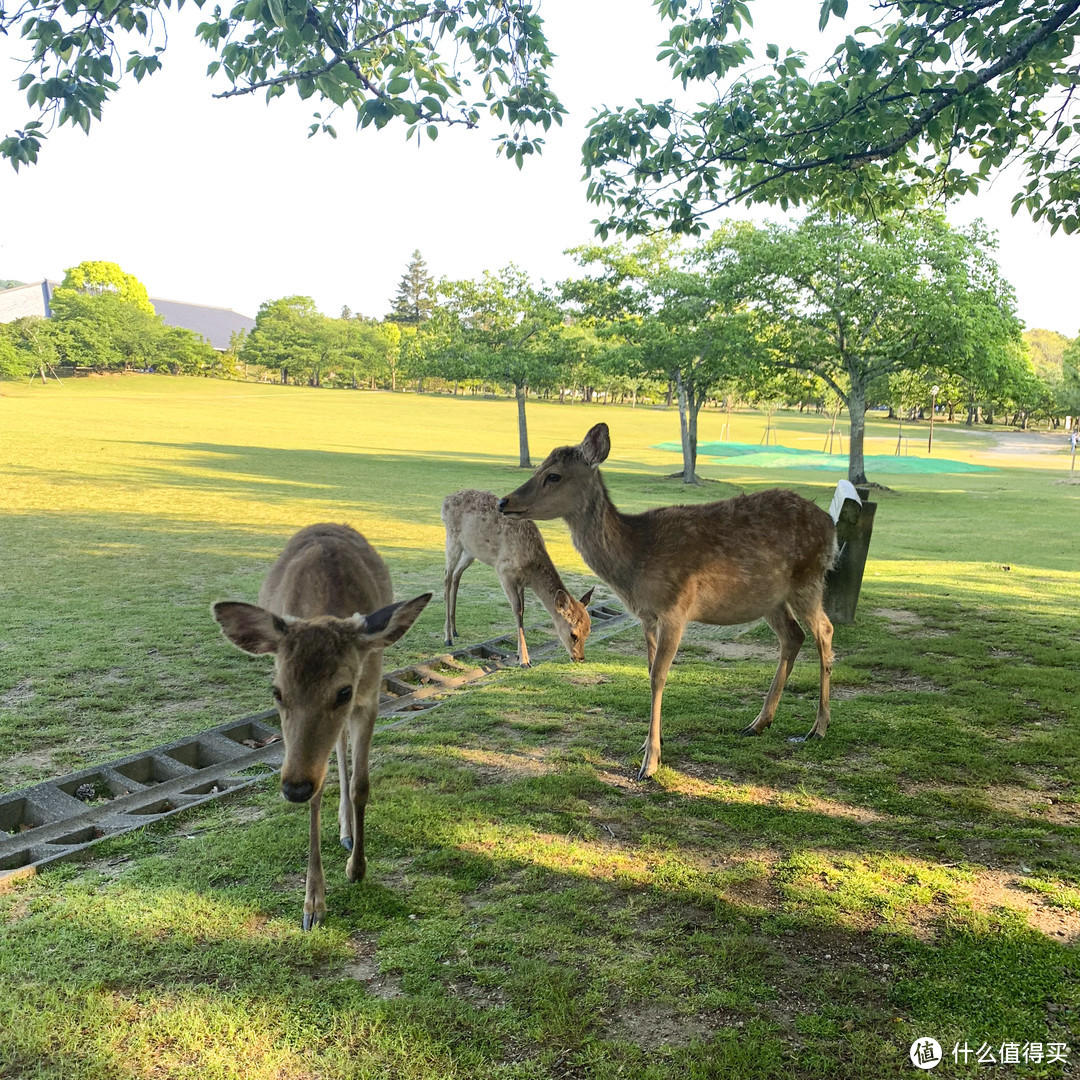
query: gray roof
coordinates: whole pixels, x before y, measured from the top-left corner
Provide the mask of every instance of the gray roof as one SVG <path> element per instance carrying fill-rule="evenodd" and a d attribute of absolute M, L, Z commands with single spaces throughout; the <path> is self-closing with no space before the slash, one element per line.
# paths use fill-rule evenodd
<path fill-rule="evenodd" d="M 218 351 L 227 350 L 233 332 L 241 329 L 248 332 L 255 326 L 255 320 L 230 309 L 221 308 L 150 297 L 151 304 L 167 325 L 189 329 L 203 337 Z M 9 322 L 24 316 L 51 317 L 50 301 L 53 292 L 61 283 L 47 280 L 0 291 L 0 323 Z"/>

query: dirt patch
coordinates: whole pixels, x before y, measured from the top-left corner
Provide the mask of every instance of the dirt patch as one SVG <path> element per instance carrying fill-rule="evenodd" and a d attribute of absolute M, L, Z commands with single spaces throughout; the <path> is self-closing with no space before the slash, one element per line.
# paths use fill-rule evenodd
<path fill-rule="evenodd" d="M 508 996 L 505 990 L 496 986 L 482 986 L 467 977 L 459 977 L 447 984 L 447 990 L 452 994 L 466 1001 L 476 1009 L 487 1009 L 503 1007 L 507 1004 Z"/>
<path fill-rule="evenodd" d="M 1017 785 L 994 785 L 978 791 L 969 787 L 936 783 L 905 783 L 901 781 L 900 788 L 905 795 L 916 797 L 927 794 L 939 795 L 947 799 L 972 799 L 980 795 L 992 811 L 1007 814 L 1030 821 L 1067 826 L 1080 826 L 1080 806 L 1073 802 L 1064 800 L 1052 789 L 1040 788 L 1034 789 Z"/>
<path fill-rule="evenodd" d="M 377 959 L 377 942 L 374 935 L 355 933 L 349 938 L 349 947 L 354 957 L 340 969 L 339 974 L 345 978 L 349 978 L 364 984 L 369 993 L 378 998 L 386 1000 L 401 997 L 402 993 L 398 980 L 392 976 L 381 973 Z"/>
<path fill-rule="evenodd" d="M 935 638 L 948 636 L 948 631 L 927 626 L 923 618 L 914 612 L 898 609 L 876 608 L 870 609 L 869 614 L 886 619 L 895 633 L 905 636 L 923 638 Z"/>
<path fill-rule="evenodd" d="M 1010 909 L 1022 913 L 1031 927 L 1056 940 L 1064 940 L 1073 943 L 1080 941 L 1080 915 L 1052 905 L 1040 894 L 1025 889 L 1017 876 L 1006 871 L 989 871 L 981 874 L 972 887 L 970 901 L 976 910 L 992 911 L 1003 908 Z"/>
<path fill-rule="evenodd" d="M 32 684 L 29 680 L 22 680 L 13 687 L 0 695 L 0 707 L 12 708 L 24 705 L 32 699 L 35 695 Z"/>
<path fill-rule="evenodd" d="M 470 765 L 483 777 L 496 780 L 504 780 L 508 774 L 515 776 L 536 776 L 550 774 L 556 767 L 545 759 L 545 751 L 540 748 L 530 748 L 517 752 L 500 752 L 477 749 L 462 749 L 457 752 L 459 757 Z"/>
<path fill-rule="evenodd" d="M 684 1047 L 694 1042 L 708 1039 L 720 1025 L 720 1015 L 681 1015 L 674 1011 L 652 1003 L 636 1003 L 618 1009 L 613 1014 L 607 1031 L 610 1037 L 634 1043 L 644 1049 L 654 1049 L 661 1046 Z"/>
<path fill-rule="evenodd" d="M 755 643 L 727 641 L 715 642 L 700 641 L 694 643 L 695 650 L 703 652 L 705 659 L 714 660 L 720 659 L 736 661 L 756 661 L 777 662 L 779 654 L 779 648 Z M 816 658 L 811 651 L 810 656 L 800 655 L 803 660 Z"/>
<path fill-rule="evenodd" d="M 571 676 L 566 679 L 569 684 L 581 686 L 589 686 L 603 684 L 612 681 L 607 677 L 598 673 Z"/>
<path fill-rule="evenodd" d="M 15 754 L 0 763 L 0 791 L 6 791 L 40 782 L 57 774 L 58 768 L 54 762 L 54 750 L 48 749 Z"/>
<path fill-rule="evenodd" d="M 905 693 L 917 692 L 934 693 L 944 693 L 946 689 L 930 680 L 916 675 L 895 673 L 886 680 L 879 680 L 861 685 L 849 686 L 831 686 L 830 693 L 830 700 L 848 700 L 862 696 L 879 696 L 884 694 L 900 692 Z"/>

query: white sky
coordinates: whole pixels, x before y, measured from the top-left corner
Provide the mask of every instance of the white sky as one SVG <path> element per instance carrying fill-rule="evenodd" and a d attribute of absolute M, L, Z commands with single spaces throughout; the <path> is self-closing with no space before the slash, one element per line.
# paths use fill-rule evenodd
<path fill-rule="evenodd" d="M 171 32 L 164 70 L 139 84 L 126 80 L 87 135 L 68 126 L 49 135 L 38 165 L 15 172 L 0 162 L 0 277 L 27 281 L 62 277 L 65 269 L 87 259 L 111 260 L 139 278 L 153 296 L 232 308 L 253 316 L 263 301 L 294 294 L 311 295 L 324 313 L 337 315 L 343 305 L 369 316 L 385 316 L 412 251 L 419 247 L 433 276 L 473 277 L 513 262 L 550 283 L 576 270 L 563 249 L 592 240 L 597 209 L 586 202 L 579 157 L 585 124 L 595 108 L 672 97 L 678 88 L 655 58 L 664 30 L 649 0 L 544 0 L 542 10 L 556 59 L 555 87 L 571 116 L 550 133 L 544 155 L 527 160 L 523 171 L 493 154 L 494 123 L 474 131 L 446 130 L 434 141 L 405 143 L 403 125 L 357 133 L 345 112 L 334 119 L 339 139 L 306 136 L 314 101 L 300 102 L 291 91 L 267 106 L 261 94 L 230 100 L 212 99 L 229 84 L 204 77 L 211 54 L 189 31 L 202 16 L 188 5 L 179 18 L 169 13 Z M 1080 327 L 1074 274 L 1080 237 L 1050 236 L 1048 228 L 1008 214 L 1012 183 L 1004 180 L 949 211 L 957 225 L 981 215 L 1000 233 L 999 263 L 1018 293 L 1020 315 L 1029 327 L 1046 327 L 1074 337 Z M 756 40 L 796 46 L 822 59 L 840 32 L 835 21 L 821 38 L 817 32 L 818 0 L 763 0 L 753 6 Z M 0 39 L 0 135 L 6 136 L 32 116 L 14 83 L 23 69 L 10 59 L 22 46 L 16 38 Z M 761 211 L 780 220 L 779 208 Z"/>

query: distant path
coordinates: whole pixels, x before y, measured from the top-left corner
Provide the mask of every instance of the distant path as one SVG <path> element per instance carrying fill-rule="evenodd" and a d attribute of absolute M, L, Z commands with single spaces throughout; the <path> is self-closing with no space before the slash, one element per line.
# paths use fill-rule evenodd
<path fill-rule="evenodd" d="M 949 435 L 956 433 L 977 439 L 984 444 L 979 448 L 982 453 L 1010 456 L 1053 453 L 1069 447 L 1068 435 L 1063 432 L 1000 431 L 973 430 L 966 427 L 949 427 Z"/>

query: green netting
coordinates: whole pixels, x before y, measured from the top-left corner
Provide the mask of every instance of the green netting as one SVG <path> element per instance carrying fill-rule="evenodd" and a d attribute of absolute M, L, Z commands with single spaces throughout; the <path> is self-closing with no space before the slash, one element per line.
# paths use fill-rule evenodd
<path fill-rule="evenodd" d="M 783 447 L 721 442 L 710 442 L 698 444 L 698 458 L 736 459 L 740 466 L 760 468 L 794 468 L 833 471 L 846 473 L 848 468 L 847 454 L 829 454 L 819 451 Z M 960 473 L 998 471 L 993 467 L 942 458 L 900 455 L 866 455 L 864 459 L 866 471 L 877 473 Z M 652 448 L 682 454 L 681 443 L 667 442 Z"/>

